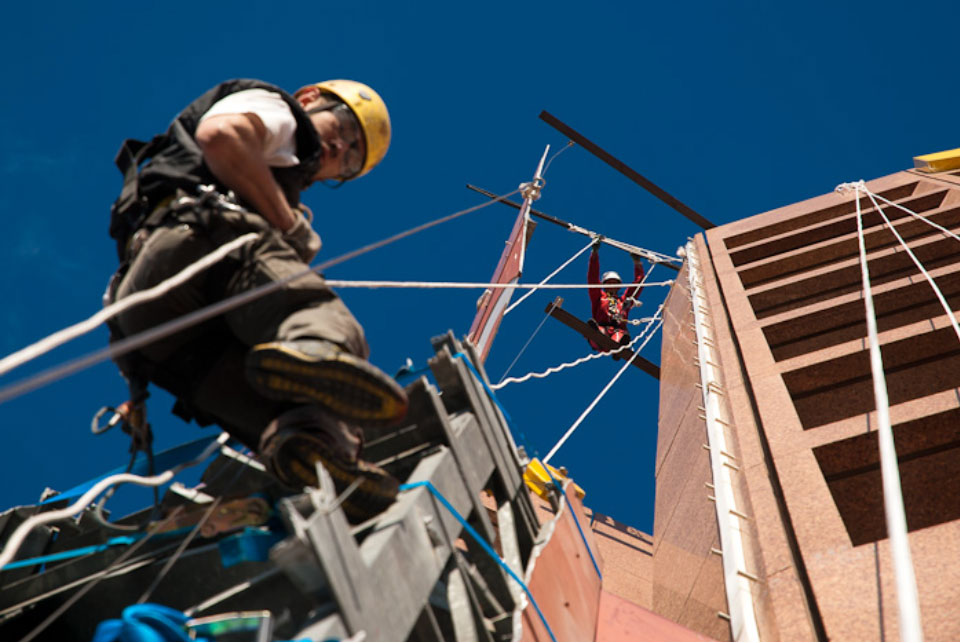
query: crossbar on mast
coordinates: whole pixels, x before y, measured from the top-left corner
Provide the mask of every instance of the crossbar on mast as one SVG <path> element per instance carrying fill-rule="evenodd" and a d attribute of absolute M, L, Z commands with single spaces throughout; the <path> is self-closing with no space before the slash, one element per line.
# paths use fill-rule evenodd
<path fill-rule="evenodd" d="M 547 123 L 618 171 L 623 174 L 703 229 L 708 229 L 716 227 L 713 223 L 642 175 L 555 117 L 544 110 L 540 113 L 539 118 Z"/>
<path fill-rule="evenodd" d="M 673 258 L 603 236 L 601 240 L 604 244 L 639 255 L 654 263 L 660 264 L 679 272 L 679 267 L 669 262 Z M 531 208 L 529 214 L 563 227 L 569 231 L 587 236 L 591 236 L 597 233 L 542 212 Z M 522 206 L 479 187 L 467 184 L 467 188 L 482 194 L 492 199 L 498 199 L 500 202 L 519 210 Z"/>

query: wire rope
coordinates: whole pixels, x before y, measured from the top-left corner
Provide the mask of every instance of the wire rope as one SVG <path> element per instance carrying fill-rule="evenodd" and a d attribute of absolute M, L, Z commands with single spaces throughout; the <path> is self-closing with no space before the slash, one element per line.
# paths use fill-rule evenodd
<path fill-rule="evenodd" d="M 542 280 L 536 287 L 530 290 L 507 308 L 503 314 L 504 317 L 526 299 L 536 292 L 537 290 L 579 257 L 593 245 L 593 240 L 585 246 L 566 261 L 559 267 Z"/>
<path fill-rule="evenodd" d="M 568 141 L 568 143 L 554 154 L 547 162 L 544 167 L 542 171 L 541 176 L 545 176 L 550 166 L 555 159 L 561 154 L 568 149 L 572 147 L 575 143 L 572 141 Z"/>
<path fill-rule="evenodd" d="M 8 401 L 35 389 L 63 378 L 106 360 L 119 357 L 148 344 L 195 325 L 271 293 L 312 272 L 319 272 L 395 242 L 427 229 L 484 208 L 516 194 L 519 189 L 497 198 L 433 220 L 328 260 L 316 266 L 304 269 L 279 280 L 270 282 L 207 306 L 188 314 L 114 343 L 107 347 L 42 372 L 0 390 L 0 403 Z"/>
<path fill-rule="evenodd" d="M 548 464 L 553 455 L 557 452 L 595 407 L 638 356 L 640 352 L 659 329 L 662 324 L 662 319 L 660 319 L 652 331 L 641 345 L 620 369 L 598 395 L 590 404 L 542 460 L 544 465 Z"/>
<path fill-rule="evenodd" d="M 42 622 L 23 638 L 22 641 L 31 641 L 98 584 L 102 580 L 129 558 L 153 536 L 180 513 L 183 507 L 177 507 L 166 519 L 157 523 L 149 530 L 144 538 L 136 542 L 105 569 L 94 577 L 55 610 Z"/>
<path fill-rule="evenodd" d="M 547 284 L 511 283 L 457 282 L 396 281 L 332 280 L 325 280 L 326 285 L 336 288 L 350 288 L 435 289 L 496 289 L 529 290 L 545 289 L 558 290 L 575 290 L 606 289 L 611 288 L 609 284 Z M 632 286 L 668 287 L 674 284 L 673 279 L 660 282 L 651 282 L 644 284 L 627 284 L 628 288 Z"/>
<path fill-rule="evenodd" d="M 206 523 L 222 501 L 223 497 L 219 495 L 210 505 L 206 512 L 180 544 L 174 553 L 155 577 L 150 585 L 138 599 L 137 604 L 141 604 L 145 603 L 161 583 L 167 574 L 202 528 Z"/>
<path fill-rule="evenodd" d="M 539 332 L 549 317 L 551 313 L 557 304 L 554 301 L 535 330 L 512 361 L 505 371 L 497 385 L 491 387 L 494 391 L 502 384 L 513 367 Z"/>

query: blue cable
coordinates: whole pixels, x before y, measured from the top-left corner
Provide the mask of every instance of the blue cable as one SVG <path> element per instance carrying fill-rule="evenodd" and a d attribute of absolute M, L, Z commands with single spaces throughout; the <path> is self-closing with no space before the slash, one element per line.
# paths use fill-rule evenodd
<path fill-rule="evenodd" d="M 494 392 L 489 386 L 484 378 L 481 377 L 479 373 L 470 360 L 469 357 L 462 352 L 459 352 L 453 355 L 454 358 L 461 357 L 470 370 L 476 378 L 483 386 L 491 399 L 503 415 L 509 424 L 512 424 L 513 422 L 509 415 L 497 398 Z"/>
<path fill-rule="evenodd" d="M 557 640 L 540 608 L 526 585 L 517 575 L 496 553 L 492 548 L 456 510 L 453 506 L 434 486 L 430 481 L 421 481 L 399 485 L 400 490 L 407 490 L 419 487 L 426 487 L 457 520 L 494 561 L 495 561 L 518 583 L 530 600 L 540 619 L 546 628 L 552 640 L 556 642 Z"/>
<path fill-rule="evenodd" d="M 120 619 L 111 619 L 101 622 L 97 627 L 92 640 L 105 642 L 122 641 L 166 641 L 171 642 L 206 641 L 210 639 L 193 639 L 189 635 L 185 626 L 189 619 L 183 612 L 159 604 L 145 603 L 130 606 L 124 609 Z"/>
<path fill-rule="evenodd" d="M 143 534 L 138 535 L 124 536 L 118 536 L 98 545 L 94 545 L 43 556 L 15 561 L 7 564 L 1 569 L 4 571 L 64 560 L 103 551 L 111 546 L 120 545 L 130 545 L 142 538 Z"/>
<path fill-rule="evenodd" d="M 144 532 L 134 534 L 114 537 L 100 544 L 83 547 L 38 557 L 14 561 L 4 566 L 0 571 L 4 571 L 65 560 L 103 551 L 113 546 L 122 545 L 130 545 L 142 539 L 148 534 Z M 155 534 L 155 538 L 161 539 L 179 536 L 191 530 L 194 526 L 186 526 L 167 532 Z"/>
<path fill-rule="evenodd" d="M 602 581 L 602 573 L 594 556 L 574 510 L 562 486 L 553 476 L 548 465 L 544 464 L 543 466 L 555 487 L 560 491 L 570 509 L 570 513 L 573 518 L 585 546 L 600 580 Z"/>
<path fill-rule="evenodd" d="M 192 460 L 201 454 L 206 447 L 210 445 L 211 437 L 204 437 L 199 439 L 173 447 L 155 455 L 154 468 L 158 471 L 163 471 Z M 128 472 L 125 467 L 118 467 L 95 478 L 49 498 L 39 504 L 43 505 L 63 501 L 68 501 L 79 497 L 102 480 L 112 475 Z M 129 472 L 138 475 L 149 475 L 149 467 L 148 460 L 144 454 L 140 452 Z"/>

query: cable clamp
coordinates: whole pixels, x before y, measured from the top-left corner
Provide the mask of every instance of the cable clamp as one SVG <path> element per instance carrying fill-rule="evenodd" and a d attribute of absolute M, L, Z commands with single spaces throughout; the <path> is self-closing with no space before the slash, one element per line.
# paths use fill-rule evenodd
<path fill-rule="evenodd" d="M 539 177 L 530 182 L 526 182 L 519 185 L 519 189 L 525 200 L 535 201 L 540 199 L 540 191 L 545 185 L 545 180 Z"/>

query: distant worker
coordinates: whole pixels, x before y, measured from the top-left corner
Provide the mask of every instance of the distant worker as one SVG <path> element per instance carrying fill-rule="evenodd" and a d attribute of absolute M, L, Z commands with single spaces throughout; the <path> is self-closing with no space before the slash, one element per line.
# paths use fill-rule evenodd
<path fill-rule="evenodd" d="M 302 87 L 292 95 L 263 81 L 242 79 L 223 82 L 196 99 L 175 118 L 167 131 L 147 143 L 127 139 L 115 159 L 124 177 L 123 191 L 112 207 L 110 233 L 117 240 L 120 265 L 105 295 L 106 304 L 150 288 L 230 241 L 253 231 L 258 237 L 161 298 L 124 312 L 110 325 L 113 343 L 230 297 L 307 270 L 322 244 L 312 228 L 312 211 L 300 202 L 300 193 L 316 181 L 346 182 L 365 175 L 384 158 L 391 136 L 390 119 L 383 99 L 367 85 L 347 80 L 333 80 Z M 364 520 L 392 503 L 399 483 L 384 470 L 360 459 L 362 427 L 394 424 L 406 416 L 407 396 L 396 382 L 367 361 L 369 350 L 361 326 L 319 275 L 309 272 L 271 293 L 116 359 L 132 390 L 145 392 L 148 380 L 176 395 L 175 414 L 203 425 L 216 423 L 258 453 L 268 470 L 290 487 L 316 486 L 315 464 L 319 459 L 330 472 L 340 492 L 358 478 L 366 479 L 342 504 L 351 521 Z"/>
<path fill-rule="evenodd" d="M 609 285 L 609 287 L 588 290 L 591 303 L 592 317 L 588 323 L 620 345 L 628 345 L 631 339 L 630 334 L 627 329 L 627 322 L 630 310 L 639 303 L 638 298 L 643 288 L 639 286 L 627 288 L 622 295 L 618 295 L 622 281 L 618 273 L 614 271 L 607 271 L 600 278 L 599 248 L 602 242 L 602 237 L 596 237 L 589 260 L 587 281 L 591 285 Z M 634 284 L 640 284 L 644 276 L 644 270 L 639 255 L 631 254 L 634 266 Z M 596 350 L 603 349 L 590 339 L 590 346 Z"/>

